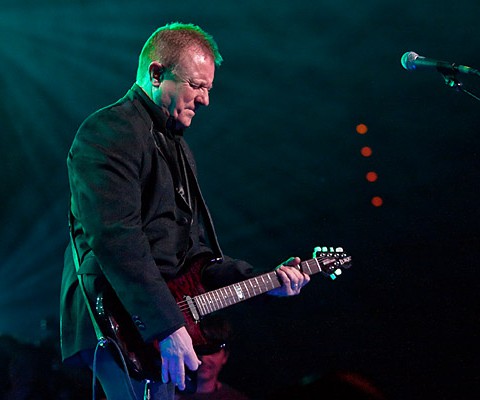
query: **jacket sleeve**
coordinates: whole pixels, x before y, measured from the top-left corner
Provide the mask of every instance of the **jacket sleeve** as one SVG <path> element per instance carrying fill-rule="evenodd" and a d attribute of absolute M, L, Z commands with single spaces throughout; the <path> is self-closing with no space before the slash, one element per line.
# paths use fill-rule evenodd
<path fill-rule="evenodd" d="M 101 270 L 131 316 L 137 321 L 142 337 L 146 340 L 165 337 L 186 323 L 153 258 L 148 240 L 142 228 L 142 192 L 141 171 L 147 161 L 146 141 L 141 136 L 141 131 L 125 118 L 120 118 L 110 112 L 97 113 L 82 125 L 70 150 L 67 162 L 72 199 L 72 212 L 75 218 L 81 225 L 87 242 L 98 260 Z"/>

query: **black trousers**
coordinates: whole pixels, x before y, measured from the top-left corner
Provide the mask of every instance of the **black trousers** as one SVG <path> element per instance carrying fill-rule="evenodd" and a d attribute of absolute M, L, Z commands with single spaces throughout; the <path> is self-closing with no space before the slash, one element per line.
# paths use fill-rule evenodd
<path fill-rule="evenodd" d="M 90 350 L 82 351 L 80 355 L 84 363 L 88 365 L 93 372 L 94 364 L 94 357 L 96 357 L 94 373 L 100 382 L 108 400 L 141 400 L 146 399 L 145 395 L 146 389 L 146 382 L 141 382 L 131 379 L 117 363 L 107 348 L 99 347 L 95 356 L 95 350 Z M 175 385 L 171 383 L 166 384 L 160 383 L 149 383 L 148 387 L 150 391 L 150 400 L 174 400 L 175 394 Z"/>

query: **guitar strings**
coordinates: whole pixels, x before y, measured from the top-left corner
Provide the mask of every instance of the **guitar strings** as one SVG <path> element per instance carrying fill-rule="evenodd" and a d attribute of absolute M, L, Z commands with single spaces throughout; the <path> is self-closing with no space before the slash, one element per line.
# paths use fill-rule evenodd
<path fill-rule="evenodd" d="M 221 289 L 219 289 L 205 293 L 200 294 L 194 297 L 197 298 L 202 298 L 207 297 L 207 293 L 211 300 L 207 303 L 201 304 L 205 307 L 212 307 L 211 298 L 212 296 L 215 301 L 223 301 L 228 304 L 228 302 L 232 300 L 236 300 L 234 293 L 233 285 L 243 285 L 248 294 L 250 294 L 245 282 L 250 282 L 256 278 L 251 278 L 251 279 L 231 285 L 225 287 Z M 311 266 L 310 264 L 322 263 L 329 259 L 329 257 L 325 255 L 326 256 L 320 256 L 313 259 L 302 262 L 301 261 L 301 265 L 306 265 Z M 180 300 L 177 304 L 182 312 L 190 310 L 189 300 Z M 261 291 L 269 287 L 263 281 L 263 287 L 261 283 L 259 286 L 252 286 L 249 288 L 253 289 L 254 293 L 258 287 Z M 220 293 L 222 289 L 226 293 Z M 230 293 L 226 292 L 229 288 Z"/>

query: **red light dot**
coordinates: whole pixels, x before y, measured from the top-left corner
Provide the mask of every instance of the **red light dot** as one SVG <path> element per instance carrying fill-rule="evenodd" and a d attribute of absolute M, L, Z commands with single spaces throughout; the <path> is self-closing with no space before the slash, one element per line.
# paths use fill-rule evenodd
<path fill-rule="evenodd" d="M 382 198 L 378 196 L 374 196 L 371 200 L 372 205 L 376 207 L 379 207 L 383 205 L 383 200 Z"/>
<path fill-rule="evenodd" d="M 361 151 L 362 156 L 366 157 L 370 157 L 372 154 L 372 149 L 370 147 L 366 146 L 362 148 Z"/>
<path fill-rule="evenodd" d="M 366 180 L 370 182 L 375 182 L 378 178 L 378 174 L 376 172 L 372 171 L 371 171 L 366 174 Z"/>
<path fill-rule="evenodd" d="M 358 134 L 362 134 L 362 135 L 367 133 L 368 129 L 368 127 L 364 124 L 358 124 L 356 127 L 356 131 Z"/>

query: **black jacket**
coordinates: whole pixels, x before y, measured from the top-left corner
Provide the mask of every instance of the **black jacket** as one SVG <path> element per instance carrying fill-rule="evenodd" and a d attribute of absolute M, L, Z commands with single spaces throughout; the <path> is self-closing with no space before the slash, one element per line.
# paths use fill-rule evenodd
<path fill-rule="evenodd" d="M 184 319 L 165 281 L 177 275 L 185 260 L 211 249 L 206 245 L 195 202 L 190 206 L 182 189 L 182 182 L 172 165 L 176 163 L 175 140 L 182 145 L 188 162 L 195 169 L 193 157 L 182 136 L 166 129 L 167 122 L 160 111 L 138 86 L 134 85 L 124 98 L 88 117 L 77 133 L 69 153 L 67 162 L 71 195 L 71 208 L 75 241 L 81 261 L 80 271 L 87 275 L 86 285 L 93 285 L 97 277 L 104 276 L 115 291 L 130 315 L 135 318 L 144 340 L 163 339 L 184 324 Z M 70 247 L 66 250 L 61 292 L 61 343 L 63 359 L 71 357 L 81 350 L 94 348 L 96 340 L 78 283 Z M 252 271 L 247 263 L 243 269 L 234 279 L 245 277 Z"/>

